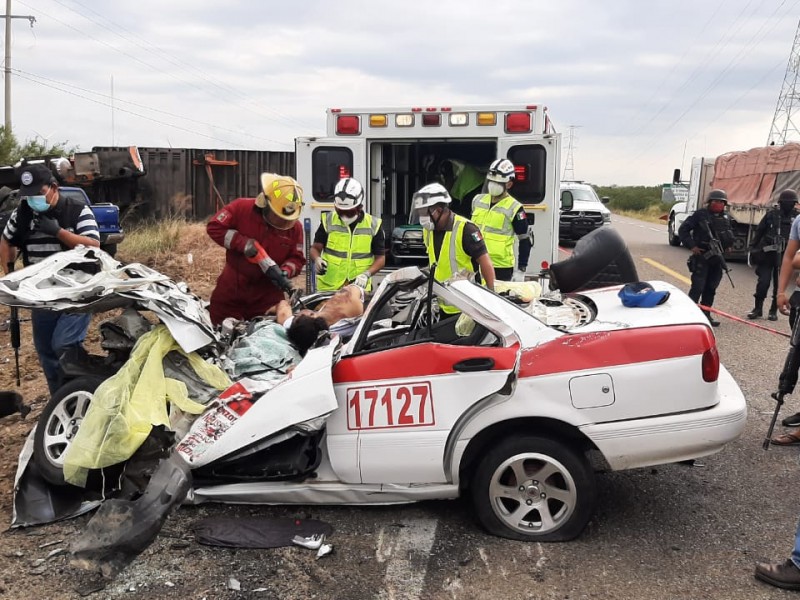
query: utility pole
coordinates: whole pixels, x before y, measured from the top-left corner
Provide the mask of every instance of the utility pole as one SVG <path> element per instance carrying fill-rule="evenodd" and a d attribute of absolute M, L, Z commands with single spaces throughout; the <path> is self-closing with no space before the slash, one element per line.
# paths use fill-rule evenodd
<path fill-rule="evenodd" d="M 800 71 L 800 23 L 796 31 L 793 44 L 770 130 L 767 145 L 784 145 L 788 140 L 800 141 L 800 130 L 794 120 L 794 113 L 800 106 L 800 89 L 798 89 L 798 75 Z"/>
<path fill-rule="evenodd" d="M 11 120 L 11 19 L 28 19 L 32 29 L 36 20 L 34 16 L 30 15 L 11 15 L 11 0 L 6 0 L 6 15 L 1 15 L 5 20 L 5 51 L 4 64 L 5 86 L 5 117 L 4 124 L 6 133 L 10 134 L 12 129 Z"/>
<path fill-rule="evenodd" d="M 566 181 L 575 180 L 574 172 L 573 155 L 575 131 L 580 126 L 576 125 L 569 125 L 568 145 L 565 165 L 562 179 Z"/>

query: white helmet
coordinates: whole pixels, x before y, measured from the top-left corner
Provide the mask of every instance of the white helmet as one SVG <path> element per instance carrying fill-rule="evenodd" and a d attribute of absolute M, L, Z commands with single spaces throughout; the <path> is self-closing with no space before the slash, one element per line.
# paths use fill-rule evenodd
<path fill-rule="evenodd" d="M 439 203 L 445 203 L 450 204 L 451 198 L 446 188 L 438 183 L 432 183 L 426 185 L 416 192 L 414 194 L 412 198 L 412 210 L 420 209 L 432 206 Z"/>
<path fill-rule="evenodd" d="M 487 180 L 502 183 L 506 183 L 515 178 L 515 168 L 512 162 L 507 159 L 497 159 L 490 164 L 487 176 Z"/>
<path fill-rule="evenodd" d="M 364 195 L 364 191 L 362 186 L 356 179 L 347 177 L 338 181 L 334 189 L 334 207 L 343 210 L 350 210 L 362 206 Z"/>

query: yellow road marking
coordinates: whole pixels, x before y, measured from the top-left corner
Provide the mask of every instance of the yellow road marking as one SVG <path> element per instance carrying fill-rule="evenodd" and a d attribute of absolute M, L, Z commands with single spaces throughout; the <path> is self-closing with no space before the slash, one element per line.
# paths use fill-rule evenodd
<path fill-rule="evenodd" d="M 651 259 L 647 258 L 642 258 L 643 261 L 656 268 L 662 271 L 684 283 L 691 286 L 691 280 L 685 276 L 680 274 L 666 266 Z"/>

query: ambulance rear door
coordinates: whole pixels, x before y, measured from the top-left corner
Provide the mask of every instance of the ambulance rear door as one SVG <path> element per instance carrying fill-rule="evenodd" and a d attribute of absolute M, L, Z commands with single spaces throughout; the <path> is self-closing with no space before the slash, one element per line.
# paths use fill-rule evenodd
<path fill-rule="evenodd" d="M 311 219 L 311 232 L 312 238 L 320 223 L 322 213 L 333 210 L 333 194 L 336 183 L 342 178 L 353 177 L 366 185 L 367 178 L 366 151 L 366 141 L 362 138 L 333 138 L 329 137 L 319 138 L 296 138 L 295 154 L 297 179 L 304 190 L 304 202 L 301 219 Z M 366 206 L 367 211 L 372 207 Z"/>
<path fill-rule="evenodd" d="M 516 167 L 516 178 L 511 193 L 525 208 L 529 224 L 529 230 L 533 238 L 533 247 L 529 258 L 528 275 L 538 275 L 543 260 L 550 264 L 557 260 L 560 189 L 559 169 L 560 161 L 560 134 L 554 133 L 541 135 L 527 135 L 523 137 L 499 137 L 498 142 L 498 156 L 507 157 Z"/>

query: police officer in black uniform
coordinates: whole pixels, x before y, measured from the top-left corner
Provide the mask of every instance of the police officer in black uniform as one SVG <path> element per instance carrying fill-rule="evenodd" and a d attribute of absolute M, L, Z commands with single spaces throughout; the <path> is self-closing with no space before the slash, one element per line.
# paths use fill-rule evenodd
<path fill-rule="evenodd" d="M 763 217 L 758 225 L 751 244 L 751 260 L 756 266 L 757 282 L 754 296 L 755 300 L 754 309 L 747 314 L 747 319 L 755 319 L 763 316 L 763 304 L 766 298 L 771 280 L 773 287 L 773 295 L 767 318 L 771 321 L 777 321 L 777 295 L 778 279 L 782 257 L 788 240 L 792 222 L 797 215 L 796 206 L 798 202 L 798 195 L 793 189 L 788 189 L 781 192 L 778 201 L 778 207 L 770 211 Z"/>
<path fill-rule="evenodd" d="M 720 257 L 709 254 L 711 237 L 719 241 L 724 251 L 729 251 L 734 241 L 734 235 L 730 218 L 724 211 L 728 203 L 726 191 L 715 189 L 709 193 L 706 207 L 698 209 L 683 222 L 678 232 L 682 245 L 690 249 L 692 254 L 687 263 L 691 274 L 691 286 L 688 294 L 691 299 L 707 307 L 711 307 L 723 274 L 723 261 Z M 703 310 L 709 322 L 714 328 L 720 323 L 712 317 L 710 311 Z"/>

